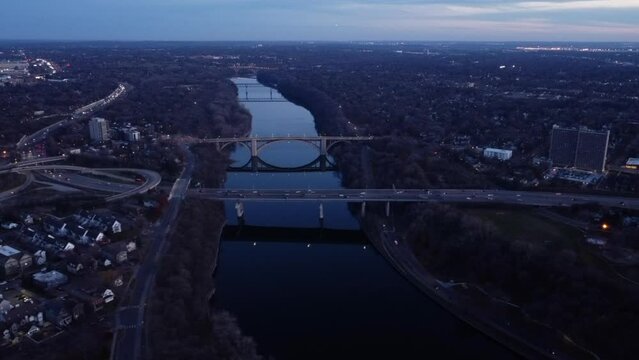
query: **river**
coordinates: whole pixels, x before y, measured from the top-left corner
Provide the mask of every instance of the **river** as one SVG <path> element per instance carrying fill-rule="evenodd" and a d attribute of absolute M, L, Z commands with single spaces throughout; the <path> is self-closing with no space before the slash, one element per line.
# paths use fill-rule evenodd
<path fill-rule="evenodd" d="M 255 339 L 261 354 L 279 359 L 422 359 L 426 358 L 475 359 L 479 358 L 502 359 L 516 358 L 511 352 L 458 319 L 437 305 L 396 272 L 387 262 L 362 236 L 352 236 L 353 232 L 333 232 L 329 239 L 318 229 L 313 239 L 298 234 L 293 230 L 287 235 L 247 237 L 243 235 L 223 238 L 218 262 L 215 304 L 236 314 L 243 332 Z M 316 135 L 313 116 L 306 110 L 289 102 L 244 103 L 253 115 L 252 134 L 262 136 L 296 134 Z M 252 225 L 297 228 L 319 228 L 319 203 L 245 203 L 245 224 Z M 333 172 L 313 173 L 229 173 L 225 188 L 341 188 L 339 175 Z M 260 155 L 265 161 L 280 166 L 304 165 L 318 156 L 318 150 L 299 142 L 273 144 Z M 324 204 L 324 228 L 358 231 L 359 225 L 343 203 Z M 236 165 L 246 163 L 250 157 L 248 150 L 239 146 L 231 156 Z M 270 97 L 271 89 L 264 87 L 248 87 L 249 97 Z M 226 203 L 226 212 L 230 224 L 237 224 L 234 203 Z M 233 82 L 257 84 L 256 79 L 234 78 Z M 245 90 L 241 88 L 239 97 L 245 97 Z"/>

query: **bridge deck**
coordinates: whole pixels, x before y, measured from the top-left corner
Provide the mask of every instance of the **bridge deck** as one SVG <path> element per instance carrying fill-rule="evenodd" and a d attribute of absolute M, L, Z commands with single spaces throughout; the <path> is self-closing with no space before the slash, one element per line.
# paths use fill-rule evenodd
<path fill-rule="evenodd" d="M 634 209 L 639 209 L 639 198 L 635 198 L 599 195 L 517 191 L 497 190 L 451 189 L 435 189 L 427 190 L 405 189 L 401 190 L 385 189 L 337 189 L 315 190 L 302 189 L 296 190 L 269 189 L 265 190 L 243 189 L 201 189 L 190 191 L 190 196 L 219 200 L 227 200 L 247 202 L 252 201 L 264 202 L 269 201 L 349 202 L 437 202 L 460 203 L 496 203 L 535 206 L 568 206 L 580 204 L 599 204 L 604 206 Z"/>

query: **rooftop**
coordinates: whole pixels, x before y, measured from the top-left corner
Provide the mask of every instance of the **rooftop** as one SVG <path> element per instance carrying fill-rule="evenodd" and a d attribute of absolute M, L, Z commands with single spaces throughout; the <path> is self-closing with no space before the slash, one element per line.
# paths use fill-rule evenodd
<path fill-rule="evenodd" d="M 6 256 L 8 257 L 13 256 L 20 253 L 20 251 L 12 247 L 4 245 L 1 245 L 0 248 L 0 255 Z"/>

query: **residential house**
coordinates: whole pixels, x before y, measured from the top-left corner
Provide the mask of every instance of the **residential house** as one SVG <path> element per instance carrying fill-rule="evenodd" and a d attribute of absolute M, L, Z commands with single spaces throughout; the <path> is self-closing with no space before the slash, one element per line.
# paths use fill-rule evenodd
<path fill-rule="evenodd" d="M 61 237 L 67 235 L 68 231 L 67 227 L 67 223 L 55 217 L 48 215 L 43 220 L 43 226 L 46 231 L 53 235 Z"/>
<path fill-rule="evenodd" d="M 104 233 L 100 231 L 83 227 L 81 224 L 76 226 L 71 226 L 68 231 L 69 237 L 74 241 L 79 244 L 90 244 L 102 242 L 105 238 Z"/>
<path fill-rule="evenodd" d="M 87 228 L 92 228 L 97 229 L 103 232 L 108 232 L 114 234 L 122 232 L 122 225 L 115 217 L 111 216 L 105 216 L 94 214 L 84 210 L 83 210 L 73 215 L 73 218 L 81 225 Z"/>
<path fill-rule="evenodd" d="M 17 274 L 26 269 L 31 267 L 33 262 L 32 257 L 30 254 L 6 245 L 0 245 L 0 276 L 6 279 Z"/>
<path fill-rule="evenodd" d="M 32 278 L 35 285 L 43 289 L 52 289 L 62 285 L 68 282 L 68 277 L 65 275 L 55 270 L 53 270 L 46 272 L 39 272 L 32 275 Z"/>
<path fill-rule="evenodd" d="M 20 328 L 26 325 L 39 323 L 43 316 L 40 310 L 40 306 L 33 303 L 26 302 L 14 307 L 6 313 L 0 313 L 0 330 L 9 329 L 13 334 L 17 334 Z"/>
<path fill-rule="evenodd" d="M 69 310 L 66 305 L 64 299 L 54 299 L 47 302 L 43 304 L 43 310 L 45 318 L 48 321 L 59 327 L 65 327 L 71 324 L 73 320 L 73 314 Z"/>
<path fill-rule="evenodd" d="M 109 260 L 113 263 L 119 264 L 127 261 L 128 257 L 127 245 L 122 242 L 118 242 L 116 243 L 108 244 L 102 248 L 102 254 Z"/>

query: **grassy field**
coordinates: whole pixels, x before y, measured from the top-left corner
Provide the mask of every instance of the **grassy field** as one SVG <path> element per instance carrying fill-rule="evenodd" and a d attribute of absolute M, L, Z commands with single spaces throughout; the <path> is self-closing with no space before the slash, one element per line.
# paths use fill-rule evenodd
<path fill-rule="evenodd" d="M 6 191 L 14 188 L 19 186 L 24 183 L 25 179 L 25 175 L 14 173 L 8 173 L 0 175 L 0 192 Z"/>
<path fill-rule="evenodd" d="M 564 224 L 559 223 L 536 214 L 534 209 L 509 209 L 487 208 L 472 208 L 465 211 L 468 214 L 494 225 L 502 234 L 508 238 L 541 243 L 551 249 L 562 249 L 569 248 L 575 250 L 579 250 L 583 245 L 583 233 L 577 229 Z"/>

